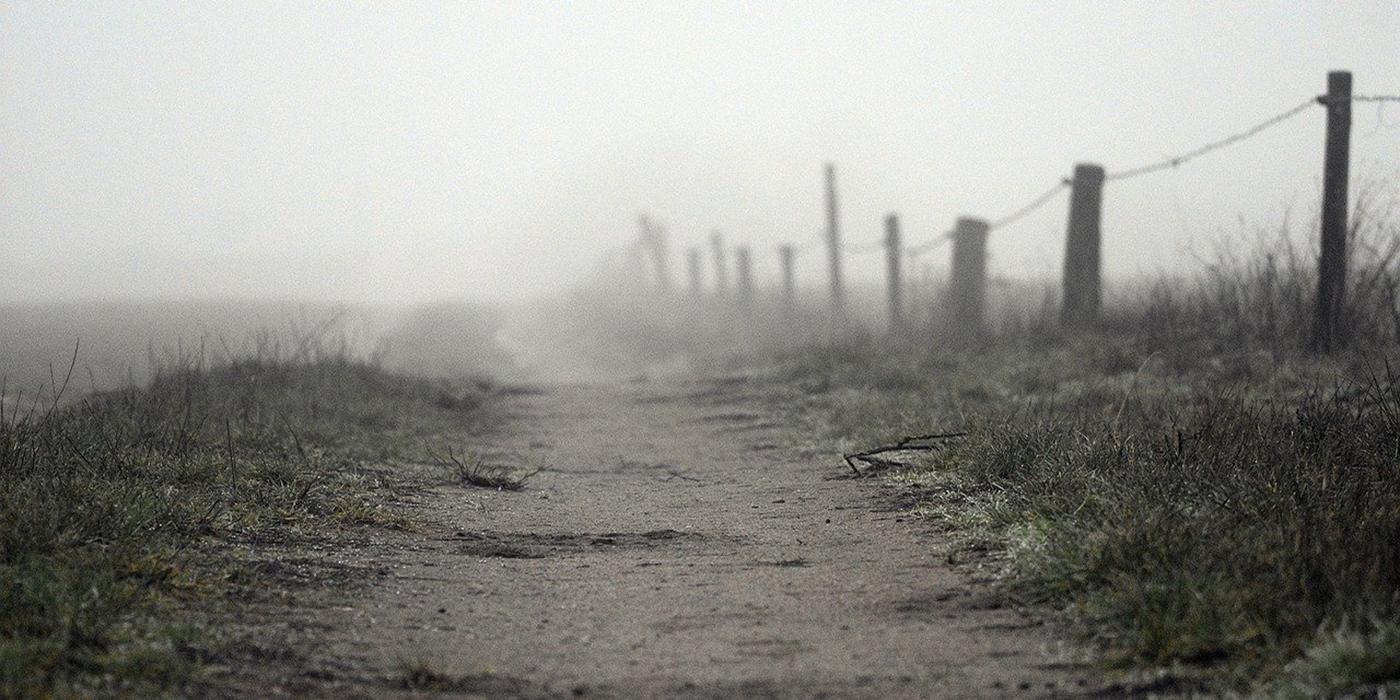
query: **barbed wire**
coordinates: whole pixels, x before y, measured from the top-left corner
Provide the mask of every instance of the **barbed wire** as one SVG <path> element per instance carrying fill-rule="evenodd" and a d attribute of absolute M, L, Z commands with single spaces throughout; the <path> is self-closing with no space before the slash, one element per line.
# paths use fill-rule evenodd
<path fill-rule="evenodd" d="M 875 252 L 884 248 L 886 244 L 882 241 L 876 241 L 863 244 L 843 244 L 842 249 L 847 253 L 853 255 L 861 255 Z"/>
<path fill-rule="evenodd" d="M 1057 184 L 1027 204 L 1007 215 L 992 221 L 989 225 L 989 231 L 993 231 L 1011 224 L 1032 213 L 1049 202 L 1063 190 L 1070 186 L 1071 182 L 1069 179 L 1061 179 Z"/>
<path fill-rule="evenodd" d="M 1305 111 L 1317 103 L 1317 98 L 1308 100 L 1242 131 L 1217 141 L 1211 142 L 1178 156 L 1134 168 L 1107 174 L 1104 180 L 1109 181 L 1122 180 L 1158 171 L 1177 167 L 1186 162 L 1216 150 L 1250 138 Z"/>
<path fill-rule="evenodd" d="M 1060 192 L 1065 189 L 1071 184 L 1069 180 L 1062 178 L 1055 186 L 1038 196 L 1030 202 L 1009 214 L 989 223 L 989 232 L 1010 225 L 1040 208 L 1049 202 Z M 916 256 L 933 249 L 953 238 L 953 231 L 948 231 L 917 245 L 906 247 L 904 251 L 906 255 Z"/>
<path fill-rule="evenodd" d="M 916 256 L 933 249 L 952 239 L 953 235 L 953 231 L 948 231 L 918 245 L 906 247 L 904 252 L 910 256 Z"/>
<path fill-rule="evenodd" d="M 1300 114 L 1316 104 L 1330 105 L 1331 99 L 1325 95 L 1309 99 L 1237 133 L 1203 145 L 1180 155 L 1140 166 L 1105 174 L 1105 181 L 1118 181 L 1177 167 L 1196 158 L 1251 138 L 1266 130 Z M 1072 185 L 1072 179 L 1062 179 L 1049 189 L 1025 205 L 989 223 L 989 232 L 1009 226 L 1045 206 L 1061 192 Z M 905 255 L 916 256 L 936 248 L 953 238 L 953 231 L 948 231 L 922 243 L 904 248 Z M 827 231 L 816 231 L 814 237 L 801 244 L 791 246 L 795 256 L 806 253 L 827 242 Z M 842 249 L 849 254 L 861 255 L 877 251 L 885 247 L 884 240 L 861 244 L 842 244 Z M 1400 102 L 1400 95 L 1352 95 L 1348 101 L 1376 103 Z M 632 246 L 641 245 L 639 241 Z"/>

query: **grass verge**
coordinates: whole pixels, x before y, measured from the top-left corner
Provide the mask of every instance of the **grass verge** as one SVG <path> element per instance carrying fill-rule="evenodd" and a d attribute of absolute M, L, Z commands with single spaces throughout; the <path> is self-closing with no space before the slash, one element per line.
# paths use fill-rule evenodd
<path fill-rule="evenodd" d="M 301 361 L 247 360 L 207 369 L 185 360 L 159 370 L 148 386 L 96 395 L 65 407 L 0 416 L 0 697 L 149 697 L 177 693 L 195 678 L 214 644 L 194 610 L 239 586 L 257 585 L 258 567 L 242 569 L 230 555 L 230 545 L 297 537 L 323 540 L 337 530 L 359 526 L 412 527 L 394 503 L 413 485 L 393 464 L 432 463 L 425 443 L 473 421 L 485 394 L 479 387 L 456 388 L 401 376 L 342 358 Z"/>
<path fill-rule="evenodd" d="M 916 509 L 950 526 L 955 557 L 991 571 L 1006 595 L 1019 602 L 1052 605 L 1075 617 L 1107 667 L 1169 674 L 1198 689 L 1303 697 L 1334 696 L 1400 680 L 1396 642 L 1400 621 L 1400 376 L 1379 356 L 1324 360 L 1273 353 L 1161 351 L 1137 347 L 1132 338 L 1099 337 L 944 352 L 868 343 L 805 350 L 784 358 L 784 377 L 801 388 L 844 452 L 895 442 L 902 436 L 953 430 L 968 434 L 935 451 L 903 455 L 886 477 L 906 490 Z"/>

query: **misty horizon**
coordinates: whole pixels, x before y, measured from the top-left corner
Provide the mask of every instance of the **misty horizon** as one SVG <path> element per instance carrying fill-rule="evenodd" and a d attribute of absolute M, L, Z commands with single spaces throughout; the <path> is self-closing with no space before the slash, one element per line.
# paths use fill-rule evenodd
<path fill-rule="evenodd" d="M 517 300 L 554 294 L 589 275 L 602 255 L 633 240 L 640 212 L 665 223 L 675 250 L 705 243 L 713 229 L 753 249 L 760 284 L 776 276 L 776 245 L 811 241 L 824 228 L 822 167 L 837 165 L 845 241 L 856 246 L 878 241 L 884 214 L 899 211 L 910 243 L 941 234 L 959 214 L 995 219 L 1044 190 L 1082 161 L 1129 168 L 1222 137 L 1323 91 L 1326 70 L 1352 69 L 1361 94 L 1400 84 L 1391 54 L 1400 31 L 1400 12 L 1391 2 L 1346 4 L 1264 2 L 1166 11 L 1141 2 L 1101 7 L 1064 2 L 1020 7 L 949 3 L 858 8 L 834 4 L 751 7 L 642 5 L 338 5 L 315 10 L 271 4 L 169 5 L 10 3 L 0 12 L 0 132 L 3 136 L 0 303 L 131 298 L 285 299 L 410 304 L 439 299 Z M 1109 278 L 1181 270 L 1193 265 L 1188 247 L 1242 226 L 1274 227 L 1288 210 L 1298 227 L 1314 212 L 1320 178 L 1322 113 L 1315 110 L 1224 153 L 1110 189 L 1105 196 L 1105 273 Z M 1053 203 L 991 240 L 990 273 L 1017 277 L 1054 277 L 1063 253 L 1064 203 Z M 1359 108 L 1353 158 L 1359 180 L 1393 178 L 1400 142 L 1383 114 Z M 883 263 L 874 255 L 847 261 L 853 283 L 877 282 Z M 822 264 L 812 256 L 798 263 L 799 285 L 821 285 Z"/>

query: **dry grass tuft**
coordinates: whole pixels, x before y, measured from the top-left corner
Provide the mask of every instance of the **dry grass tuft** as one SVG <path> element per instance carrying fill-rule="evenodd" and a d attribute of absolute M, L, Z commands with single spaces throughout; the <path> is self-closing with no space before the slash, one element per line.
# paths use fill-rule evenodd
<path fill-rule="evenodd" d="M 458 482 L 464 485 L 508 491 L 518 491 L 524 488 L 527 480 L 542 471 L 542 467 L 527 471 L 505 465 L 492 463 L 483 453 L 456 453 L 449 447 L 444 455 L 434 455 L 435 463 L 449 470 Z"/>

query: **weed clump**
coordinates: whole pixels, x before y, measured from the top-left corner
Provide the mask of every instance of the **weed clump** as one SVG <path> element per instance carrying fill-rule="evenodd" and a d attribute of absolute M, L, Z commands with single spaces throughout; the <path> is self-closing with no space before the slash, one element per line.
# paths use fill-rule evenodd
<path fill-rule="evenodd" d="M 456 453 L 450 448 L 443 454 L 433 456 L 434 461 L 449 472 L 459 484 L 484 488 L 511 491 L 523 490 L 527 480 L 542 471 L 542 466 L 526 472 L 508 465 L 493 462 L 484 454 Z"/>

